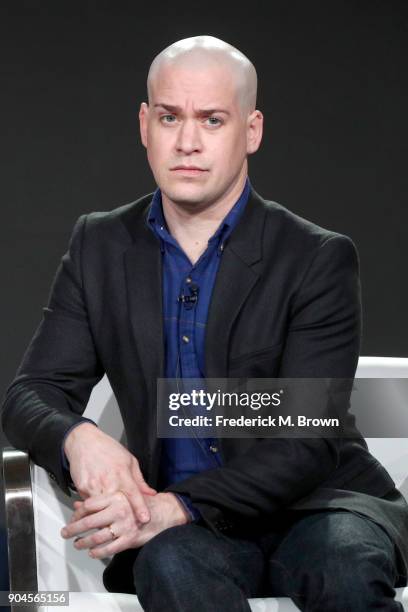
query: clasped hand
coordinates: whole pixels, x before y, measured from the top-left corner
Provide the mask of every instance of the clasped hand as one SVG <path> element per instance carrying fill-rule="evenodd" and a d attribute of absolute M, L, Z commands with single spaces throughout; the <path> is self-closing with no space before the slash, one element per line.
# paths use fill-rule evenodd
<path fill-rule="evenodd" d="M 145 500 L 149 508 L 151 518 L 148 523 L 141 523 L 136 517 L 125 493 L 119 491 L 113 494 L 93 496 L 83 501 L 74 502 L 75 510 L 70 521 L 61 531 L 61 535 L 65 538 L 75 537 L 74 546 L 78 549 L 89 549 L 89 555 L 94 558 L 100 558 L 112 555 L 129 548 L 137 548 L 142 546 L 153 537 L 165 529 L 188 522 L 188 515 L 176 498 L 172 493 L 159 493 L 152 497 L 146 497 Z M 80 536 L 91 529 L 98 529 L 93 533 Z"/>
<path fill-rule="evenodd" d="M 159 493 L 145 482 L 137 459 L 121 444 L 91 424 L 83 423 L 72 430 L 66 438 L 64 449 L 70 464 L 70 474 L 76 488 L 83 500 L 74 503 L 74 512 L 69 523 L 61 531 L 61 535 L 65 538 L 77 537 L 74 544 L 77 549 L 89 549 L 90 557 L 99 558 L 115 554 L 128 548 L 136 548 L 141 546 L 164 529 L 189 522 L 189 515 L 175 495 L 171 493 Z M 98 530 L 90 535 L 85 533 L 94 529 Z"/>

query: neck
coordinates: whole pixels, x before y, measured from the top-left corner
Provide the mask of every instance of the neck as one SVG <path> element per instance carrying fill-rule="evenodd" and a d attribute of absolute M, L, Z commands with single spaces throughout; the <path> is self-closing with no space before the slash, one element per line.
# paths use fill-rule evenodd
<path fill-rule="evenodd" d="M 204 206 L 196 205 L 190 207 L 185 205 L 180 205 L 170 200 L 162 192 L 162 197 L 163 211 L 167 225 L 171 234 L 177 239 L 180 245 L 188 243 L 196 246 L 203 245 L 207 246 L 208 239 L 212 236 L 222 221 L 235 204 L 242 193 L 247 175 L 243 173 L 232 187 L 228 193 L 218 200 Z"/>

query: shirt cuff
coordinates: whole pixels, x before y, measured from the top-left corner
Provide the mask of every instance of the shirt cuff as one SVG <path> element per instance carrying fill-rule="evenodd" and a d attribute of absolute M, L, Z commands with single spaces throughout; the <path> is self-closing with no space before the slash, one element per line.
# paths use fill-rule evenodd
<path fill-rule="evenodd" d="M 200 511 L 196 508 L 195 508 L 190 499 L 189 496 L 183 495 L 177 493 L 173 493 L 178 499 L 182 504 L 187 511 L 191 518 L 192 523 L 193 522 L 197 522 L 201 519 L 201 515 Z"/>

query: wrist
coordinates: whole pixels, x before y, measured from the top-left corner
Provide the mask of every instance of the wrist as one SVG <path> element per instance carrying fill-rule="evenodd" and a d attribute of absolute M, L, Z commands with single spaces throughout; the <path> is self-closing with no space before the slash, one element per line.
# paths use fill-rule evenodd
<path fill-rule="evenodd" d="M 170 492 L 165 492 L 161 494 L 166 497 L 168 503 L 169 503 L 171 511 L 172 523 L 174 520 L 174 526 L 185 524 L 191 522 L 191 517 L 188 511 L 184 506 L 178 496 Z"/>
<path fill-rule="evenodd" d="M 63 445 L 63 450 L 69 461 L 69 456 L 75 443 L 78 439 L 80 437 L 88 430 L 91 431 L 91 427 L 94 432 L 96 425 L 89 422 L 83 422 L 73 427 L 71 431 L 67 434 Z"/>

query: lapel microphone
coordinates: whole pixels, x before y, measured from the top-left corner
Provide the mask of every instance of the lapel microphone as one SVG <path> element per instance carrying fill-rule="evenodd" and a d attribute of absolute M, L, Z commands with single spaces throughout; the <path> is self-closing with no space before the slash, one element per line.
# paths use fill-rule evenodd
<path fill-rule="evenodd" d="M 178 302 L 180 302 L 190 307 L 195 304 L 197 303 L 198 299 L 199 292 L 199 288 L 197 284 L 191 283 L 189 286 L 189 294 L 187 295 L 183 294 L 183 293 L 179 295 L 178 300 Z"/>

